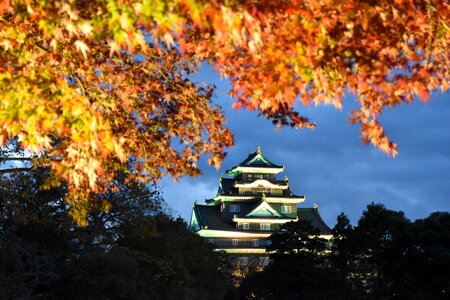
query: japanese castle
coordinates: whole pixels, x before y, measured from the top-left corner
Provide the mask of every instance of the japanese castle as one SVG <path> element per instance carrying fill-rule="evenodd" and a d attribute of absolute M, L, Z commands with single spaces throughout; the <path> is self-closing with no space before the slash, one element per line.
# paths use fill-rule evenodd
<path fill-rule="evenodd" d="M 266 158 L 258 147 L 257 151 L 249 154 L 246 159 L 229 170 L 221 177 L 217 194 L 214 198 L 206 200 L 206 204 L 194 203 L 193 209 L 189 226 L 190 230 L 205 238 L 216 247 L 216 251 L 222 251 L 234 256 L 260 256 L 260 264 L 266 264 L 261 259 L 268 258 L 265 249 L 269 242 L 268 237 L 274 232 L 278 230 L 283 223 L 305 219 L 311 221 L 312 225 L 318 228 L 323 236 L 329 236 L 332 232 L 322 219 L 316 205 L 310 208 L 298 208 L 298 204 L 305 201 L 305 196 L 296 195 L 291 191 L 287 177 L 281 180 L 277 179 L 277 174 L 284 171 L 284 166 L 276 165 Z"/>

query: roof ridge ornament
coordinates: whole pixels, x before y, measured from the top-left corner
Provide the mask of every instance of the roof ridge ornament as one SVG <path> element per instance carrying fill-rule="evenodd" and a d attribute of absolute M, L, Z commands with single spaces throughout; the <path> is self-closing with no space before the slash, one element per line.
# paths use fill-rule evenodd
<path fill-rule="evenodd" d="M 258 145 L 257 150 L 257 154 L 261 154 L 261 149 L 260 145 Z"/>
<path fill-rule="evenodd" d="M 318 209 L 318 205 L 315 203 L 313 203 L 313 209 Z"/>

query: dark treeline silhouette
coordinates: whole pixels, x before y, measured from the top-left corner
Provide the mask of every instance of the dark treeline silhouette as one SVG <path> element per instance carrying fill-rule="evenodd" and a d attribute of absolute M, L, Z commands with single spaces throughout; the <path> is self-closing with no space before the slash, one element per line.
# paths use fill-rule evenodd
<path fill-rule="evenodd" d="M 382 204 L 369 204 L 356 226 L 352 226 L 344 214 L 339 215 L 330 240 L 322 238 L 318 230 L 305 221 L 285 223 L 281 231 L 271 235 L 271 263 L 264 270 L 252 272 L 243 279 L 238 287 L 231 287 L 233 268 L 222 261 L 204 239 L 189 232 L 184 221 L 170 217 L 165 211 L 164 201 L 155 186 L 140 184 L 132 181 L 125 183 L 125 176 L 117 175 L 115 189 L 92 198 L 95 205 L 108 202 L 112 204 L 107 214 L 99 210 L 89 213 L 87 227 L 75 226 L 68 213 L 69 207 L 63 200 L 66 192 L 64 185 L 55 184 L 49 170 L 43 167 L 0 175 L 0 299 L 222 299 L 225 293 L 225 299 L 450 299 L 450 213 L 437 212 L 424 219 L 411 222 L 402 213 L 386 209 Z"/>
<path fill-rule="evenodd" d="M 65 190 L 64 186 L 54 187 L 47 169 L 39 168 L 28 172 L 14 172 L 0 177 L 0 299 L 221 299 L 225 288 L 225 280 L 219 271 L 218 258 L 205 240 L 189 232 L 184 221 L 170 217 L 165 213 L 163 200 L 155 187 L 143 185 L 134 182 L 124 183 L 123 176 L 118 176 L 116 180 L 117 190 L 94 196 L 99 203 L 105 196 L 112 205 L 108 214 L 100 211 L 90 213 L 88 217 L 89 224 L 84 228 L 74 225 L 68 214 L 68 206 L 63 201 Z"/>
<path fill-rule="evenodd" d="M 256 272 L 246 277 L 231 298 L 238 299 L 425 299 L 450 299 L 450 214 L 446 212 L 433 212 L 429 217 L 412 222 L 406 218 L 403 213 L 390 210 L 379 204 L 370 204 L 364 212 L 357 225 L 353 227 L 344 213 L 338 216 L 332 239 L 328 241 L 320 237 L 318 231 L 305 221 L 291 222 L 282 226 L 282 231 L 272 235 L 272 245 L 267 249 L 273 251 L 271 263 L 261 272 Z"/>

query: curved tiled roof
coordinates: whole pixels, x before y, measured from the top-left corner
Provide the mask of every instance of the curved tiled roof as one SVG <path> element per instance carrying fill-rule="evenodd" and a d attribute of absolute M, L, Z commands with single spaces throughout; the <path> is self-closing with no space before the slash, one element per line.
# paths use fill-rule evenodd
<path fill-rule="evenodd" d="M 307 220 L 311 222 L 311 225 L 319 229 L 321 233 L 322 234 L 326 235 L 331 234 L 331 230 L 328 226 L 323 220 L 320 215 L 317 207 L 312 207 L 314 208 L 297 208 L 297 213 L 299 220 Z"/>
<path fill-rule="evenodd" d="M 273 163 L 264 156 L 261 152 L 260 148 L 259 146 L 257 152 L 250 153 L 246 159 L 236 166 L 235 166 L 229 170 L 227 170 L 227 172 L 231 171 L 236 168 L 240 166 L 245 167 L 269 168 L 283 169 L 283 166 L 277 165 Z"/>
<path fill-rule="evenodd" d="M 223 178 L 223 176 L 220 180 L 219 188 L 218 193 L 220 195 L 229 195 L 231 191 L 233 193 L 231 194 L 236 194 L 238 189 L 234 188 L 235 179 L 233 178 Z"/>
<path fill-rule="evenodd" d="M 211 230 L 225 230 L 232 231 L 236 230 L 235 225 L 229 222 L 225 222 L 222 218 L 220 211 L 220 205 L 203 205 L 195 204 L 193 209 L 198 221 L 201 228 L 206 227 Z"/>
<path fill-rule="evenodd" d="M 225 220 L 221 214 L 220 209 L 220 205 L 207 205 L 195 204 L 193 208 L 195 214 L 199 224 L 200 228 L 206 227 L 211 230 L 237 231 L 234 223 Z M 299 220 L 307 220 L 311 222 L 311 225 L 319 229 L 322 234 L 326 235 L 331 234 L 331 230 L 321 217 L 317 208 L 313 207 L 314 208 L 297 208 L 297 213 Z M 250 207 L 249 207 L 244 210 L 248 211 Z"/>
<path fill-rule="evenodd" d="M 262 155 L 259 151 L 252 153 L 243 161 L 239 164 L 240 166 L 255 167 L 259 167 L 278 168 L 282 168 L 282 166 L 278 165 L 277 165 L 273 163 Z"/>
<path fill-rule="evenodd" d="M 271 181 L 269 180 L 256 178 L 252 181 L 238 181 L 234 178 L 230 178 L 222 177 L 219 184 L 218 193 L 220 195 L 226 195 L 233 194 L 237 195 L 239 189 L 235 187 L 235 184 L 249 184 L 256 181 L 260 180 L 264 180 L 269 182 L 272 184 L 278 185 L 281 187 L 286 187 L 288 184 L 286 180 L 281 180 Z M 289 192 L 290 194 L 291 192 L 288 186 Z"/>

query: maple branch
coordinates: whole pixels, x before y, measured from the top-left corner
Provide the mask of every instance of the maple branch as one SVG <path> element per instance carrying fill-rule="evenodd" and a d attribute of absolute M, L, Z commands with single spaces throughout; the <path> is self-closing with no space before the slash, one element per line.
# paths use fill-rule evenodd
<path fill-rule="evenodd" d="M 82 94 L 85 96 L 86 96 L 86 92 L 83 84 L 80 79 L 76 76 L 74 76 L 76 80 L 80 86 L 82 90 Z"/>
<path fill-rule="evenodd" d="M 160 68 L 157 68 L 157 69 L 161 75 L 165 78 L 166 81 L 170 83 L 170 81 L 166 75 L 162 72 Z"/>
<path fill-rule="evenodd" d="M 36 42 L 34 45 L 41 50 L 42 50 L 47 53 L 51 53 L 50 51 L 42 46 L 38 43 Z"/>

